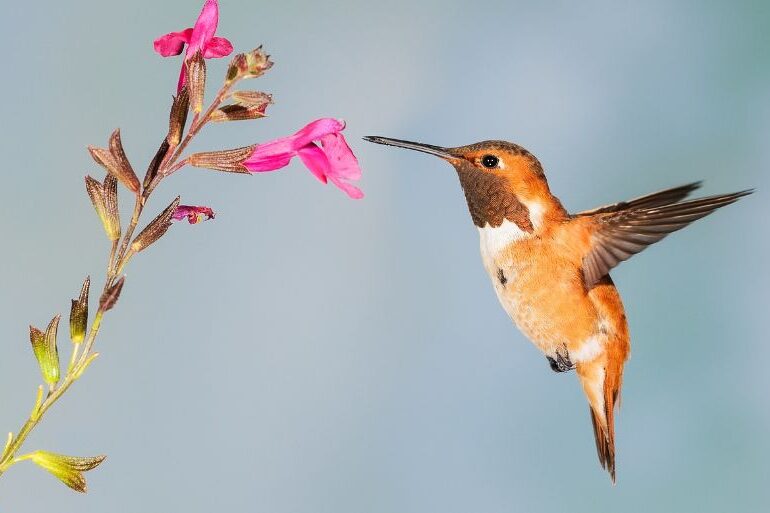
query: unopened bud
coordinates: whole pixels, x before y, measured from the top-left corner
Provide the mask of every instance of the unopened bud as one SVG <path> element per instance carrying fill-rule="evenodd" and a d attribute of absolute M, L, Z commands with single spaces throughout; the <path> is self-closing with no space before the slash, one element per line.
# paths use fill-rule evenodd
<path fill-rule="evenodd" d="M 88 276 L 83 283 L 79 297 L 71 301 L 70 326 L 70 336 L 73 343 L 78 344 L 83 342 L 86 330 L 88 318 L 88 300 L 90 285 L 90 279 Z"/>
<path fill-rule="evenodd" d="M 125 280 L 125 275 L 118 280 L 107 290 L 101 295 L 99 302 L 100 309 L 104 312 L 108 311 L 114 307 L 120 296 Z"/>
<path fill-rule="evenodd" d="M 241 79 L 259 77 L 272 67 L 274 62 L 270 61 L 270 56 L 266 54 L 261 46 L 251 51 L 243 54 L 237 54 L 232 60 L 228 68 L 226 78 L 227 82 L 231 82 Z"/>

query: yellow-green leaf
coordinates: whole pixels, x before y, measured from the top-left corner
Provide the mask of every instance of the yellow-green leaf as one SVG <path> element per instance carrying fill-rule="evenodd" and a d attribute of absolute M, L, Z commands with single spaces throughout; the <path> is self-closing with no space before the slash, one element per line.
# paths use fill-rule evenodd
<path fill-rule="evenodd" d="M 48 385 L 55 385 L 59 380 L 60 376 L 58 352 L 56 341 L 58 327 L 60 316 L 58 315 L 52 319 L 44 333 L 40 330 L 30 325 L 30 340 L 42 374 L 43 378 Z"/>
<path fill-rule="evenodd" d="M 42 468 L 48 471 L 73 490 L 80 492 L 85 493 L 87 489 L 85 477 L 83 473 L 92 469 L 99 465 L 107 457 L 103 455 L 92 457 L 80 457 L 70 456 L 43 451 L 35 451 L 35 452 L 19 457 L 18 460 L 23 460 L 28 459 L 32 461 Z"/>

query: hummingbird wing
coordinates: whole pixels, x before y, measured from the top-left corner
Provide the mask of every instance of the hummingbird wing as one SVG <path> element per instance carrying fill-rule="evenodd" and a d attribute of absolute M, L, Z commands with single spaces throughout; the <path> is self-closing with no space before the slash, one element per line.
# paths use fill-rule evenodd
<path fill-rule="evenodd" d="M 679 192 L 671 194 L 665 191 L 629 202 L 627 207 L 618 210 L 602 211 L 589 215 L 592 221 L 591 230 L 590 249 L 583 258 L 584 283 L 589 290 L 614 267 L 655 242 L 722 207 L 733 203 L 742 197 L 751 194 L 754 190 L 747 190 L 729 194 L 718 195 L 682 202 L 678 202 L 683 196 L 683 189 L 679 187 Z M 675 200 L 669 203 L 661 203 L 663 195 Z"/>
<path fill-rule="evenodd" d="M 618 212 L 624 210 L 642 208 L 648 208 L 676 203 L 684 199 L 701 186 L 703 182 L 699 181 L 672 188 L 663 190 L 630 200 L 607 205 L 574 214 L 575 217 L 586 216 L 590 216 L 602 213 Z"/>

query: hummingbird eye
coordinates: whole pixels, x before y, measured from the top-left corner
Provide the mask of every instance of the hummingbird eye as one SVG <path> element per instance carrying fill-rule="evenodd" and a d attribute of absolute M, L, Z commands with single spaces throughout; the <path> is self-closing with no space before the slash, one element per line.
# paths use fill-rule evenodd
<path fill-rule="evenodd" d="M 486 155 L 482 157 L 481 162 L 484 167 L 490 169 L 496 168 L 499 163 L 499 158 L 493 155 Z"/>

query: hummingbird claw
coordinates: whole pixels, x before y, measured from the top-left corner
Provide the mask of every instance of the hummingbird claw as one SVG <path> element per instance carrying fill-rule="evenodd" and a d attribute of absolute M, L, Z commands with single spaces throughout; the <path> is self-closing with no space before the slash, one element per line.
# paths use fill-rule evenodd
<path fill-rule="evenodd" d="M 566 372 L 575 369 L 575 365 L 573 363 L 570 359 L 569 354 L 563 355 L 557 350 L 555 359 L 547 355 L 547 359 L 552 370 L 557 373 Z"/>

